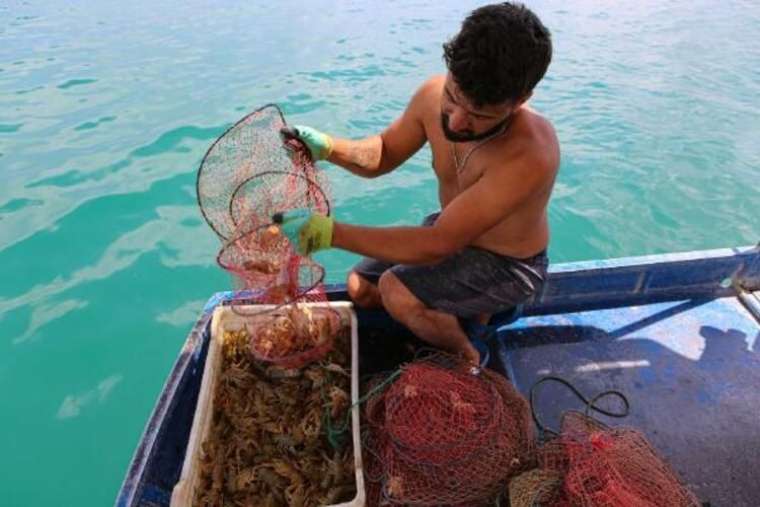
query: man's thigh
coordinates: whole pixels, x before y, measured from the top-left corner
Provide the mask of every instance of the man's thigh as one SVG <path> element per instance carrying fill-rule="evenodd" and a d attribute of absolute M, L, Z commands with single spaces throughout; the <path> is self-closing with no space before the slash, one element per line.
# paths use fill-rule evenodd
<path fill-rule="evenodd" d="M 368 257 L 364 257 L 359 263 L 354 266 L 353 271 L 372 284 L 377 285 L 380 277 L 383 273 L 394 266 L 395 264 L 381 261 Z M 440 212 L 435 212 L 426 216 L 421 223 L 422 226 L 432 226 L 440 214 Z"/>
<path fill-rule="evenodd" d="M 356 273 L 367 281 L 377 286 L 380 276 L 386 271 L 395 265 L 391 263 L 388 263 L 365 257 L 353 267 L 352 271 Z"/>
<path fill-rule="evenodd" d="M 527 265 L 521 261 L 475 248 L 467 248 L 433 265 L 396 265 L 388 268 L 415 297 L 428 307 L 466 319 L 476 318 L 485 314 L 492 314 L 507 310 L 532 298 L 542 287 L 545 274 L 545 257 L 537 260 L 536 266 Z"/>

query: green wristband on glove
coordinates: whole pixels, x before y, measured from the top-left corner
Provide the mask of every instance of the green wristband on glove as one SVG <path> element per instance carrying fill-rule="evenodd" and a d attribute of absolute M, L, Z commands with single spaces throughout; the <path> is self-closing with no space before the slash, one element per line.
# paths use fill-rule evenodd
<path fill-rule="evenodd" d="M 287 139 L 295 138 L 301 140 L 308 148 L 314 160 L 324 160 L 328 158 L 332 152 L 333 146 L 332 138 L 328 135 L 308 126 L 298 125 L 284 128 L 281 131 L 282 135 Z"/>
<path fill-rule="evenodd" d="M 332 244 L 334 221 L 332 217 L 312 213 L 307 209 L 298 209 L 277 215 L 274 221 L 281 224 L 281 230 L 289 240 L 298 254 L 304 256 L 309 255 L 317 251 L 330 248 Z"/>

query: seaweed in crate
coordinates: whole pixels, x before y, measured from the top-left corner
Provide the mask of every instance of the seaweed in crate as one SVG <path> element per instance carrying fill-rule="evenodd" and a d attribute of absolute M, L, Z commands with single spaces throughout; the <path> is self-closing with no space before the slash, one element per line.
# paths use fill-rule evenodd
<path fill-rule="evenodd" d="M 353 452 L 349 438 L 345 439 L 345 447 L 332 445 L 335 428 L 341 428 L 348 419 L 350 407 L 350 355 L 349 334 L 345 328 L 337 334 L 333 348 L 321 361 L 311 363 L 299 370 L 283 370 L 270 364 L 256 361 L 250 354 L 250 336 L 246 329 L 224 332 L 222 368 L 215 388 L 213 419 L 208 439 L 202 444 L 202 468 L 194 505 L 206 507 L 300 506 L 327 505 L 350 500 L 356 493 Z"/>

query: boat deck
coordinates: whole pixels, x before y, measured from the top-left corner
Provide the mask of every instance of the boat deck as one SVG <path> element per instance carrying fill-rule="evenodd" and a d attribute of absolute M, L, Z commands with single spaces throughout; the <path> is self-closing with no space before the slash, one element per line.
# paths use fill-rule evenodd
<path fill-rule="evenodd" d="M 631 426 L 640 429 L 699 497 L 713 506 L 757 506 L 760 502 L 760 324 L 738 297 L 693 299 L 528 317 L 500 329 L 500 340 L 494 344 L 491 366 L 503 371 L 526 396 L 539 378 L 549 375 L 567 379 L 589 398 L 608 389 L 623 391 L 630 403 L 630 416 L 620 419 L 597 416 L 607 424 Z M 557 383 L 543 383 L 536 391 L 536 410 L 547 427 L 557 428 L 561 411 L 569 409 L 584 409 L 585 405 L 566 388 Z M 621 407 L 620 403 L 609 399 L 608 408 Z"/>

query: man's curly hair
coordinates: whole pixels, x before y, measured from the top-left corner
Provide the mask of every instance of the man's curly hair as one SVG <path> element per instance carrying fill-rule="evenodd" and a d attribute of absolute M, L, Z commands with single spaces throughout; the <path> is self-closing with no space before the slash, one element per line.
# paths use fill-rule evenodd
<path fill-rule="evenodd" d="M 454 80 L 462 92 L 476 107 L 520 100 L 530 93 L 546 72 L 552 57 L 551 34 L 535 14 L 522 4 L 506 2 L 481 7 L 475 10 L 464 20 L 460 32 L 448 42 L 443 45 L 445 62 Z"/>

